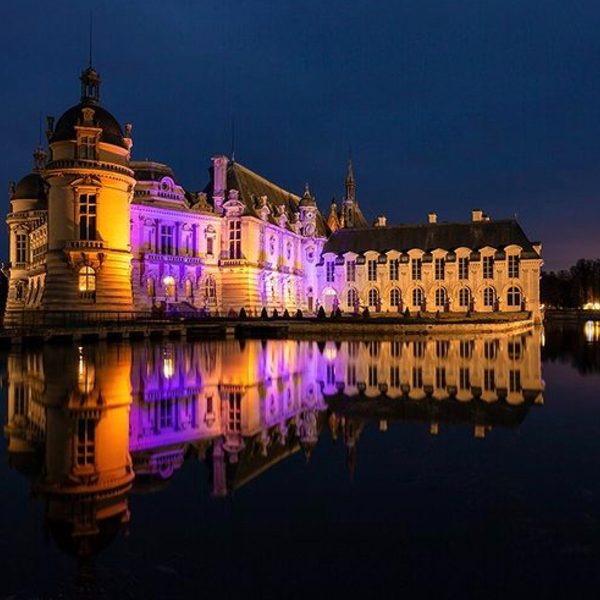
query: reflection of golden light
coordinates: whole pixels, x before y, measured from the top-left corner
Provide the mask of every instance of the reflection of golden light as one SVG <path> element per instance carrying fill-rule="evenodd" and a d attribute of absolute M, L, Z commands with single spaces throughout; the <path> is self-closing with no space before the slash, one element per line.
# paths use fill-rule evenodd
<path fill-rule="evenodd" d="M 163 374 L 166 379 L 170 379 L 174 374 L 174 359 L 172 355 L 165 349 L 163 356 Z"/>
<path fill-rule="evenodd" d="M 93 364 L 90 364 L 84 359 L 82 347 L 79 347 L 78 374 L 78 388 L 81 393 L 89 393 L 93 390 L 95 383 L 95 368 Z"/>
<path fill-rule="evenodd" d="M 334 361 L 337 357 L 337 350 L 335 344 L 331 343 L 328 343 L 324 349 L 323 354 L 324 358 L 328 361 Z"/>
<path fill-rule="evenodd" d="M 587 321 L 584 326 L 584 331 L 585 337 L 587 342 L 595 342 L 600 341 L 600 322 L 594 321 Z"/>
<path fill-rule="evenodd" d="M 583 305 L 583 309 L 586 310 L 600 310 L 600 302 L 595 301 L 597 302 L 589 302 Z"/>

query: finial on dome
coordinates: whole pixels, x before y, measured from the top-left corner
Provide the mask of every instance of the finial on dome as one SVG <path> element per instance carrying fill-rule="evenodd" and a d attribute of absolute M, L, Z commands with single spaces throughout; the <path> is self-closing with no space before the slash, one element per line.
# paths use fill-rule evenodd
<path fill-rule="evenodd" d="M 80 77 L 81 85 L 81 102 L 92 103 L 99 103 L 99 95 L 101 79 L 99 74 L 91 65 L 82 72 Z"/>

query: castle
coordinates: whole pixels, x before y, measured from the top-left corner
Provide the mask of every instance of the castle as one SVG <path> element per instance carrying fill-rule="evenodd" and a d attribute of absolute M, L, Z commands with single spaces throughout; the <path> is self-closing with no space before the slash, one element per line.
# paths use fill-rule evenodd
<path fill-rule="evenodd" d="M 159 162 L 132 160 L 132 125 L 121 125 L 100 103 L 100 75 L 91 65 L 81 75 L 81 100 L 58 119 L 48 118 L 48 152 L 39 147 L 34 153 L 34 170 L 10 188 L 8 294 L 4 324 L 16 323 L 28 312 L 56 313 L 88 310 L 96 315 L 161 309 L 222 315 L 243 310 L 257 316 L 262 310 L 315 313 L 320 308 L 352 313 L 367 307 L 374 313 L 396 313 L 405 311 L 454 312 L 528 311 L 540 318 L 539 283 L 542 244 L 530 242 L 516 220 L 492 221 L 480 210 L 475 210 L 469 223 L 439 223 L 432 212 L 427 224 L 388 226 L 383 216 L 370 227 L 359 207 L 351 162 L 348 167 L 341 207 L 333 203 L 327 220 L 321 214 L 307 184 L 301 196 L 285 190 L 224 155 L 213 156 L 208 184 L 200 192 L 183 189 L 170 167 Z"/>

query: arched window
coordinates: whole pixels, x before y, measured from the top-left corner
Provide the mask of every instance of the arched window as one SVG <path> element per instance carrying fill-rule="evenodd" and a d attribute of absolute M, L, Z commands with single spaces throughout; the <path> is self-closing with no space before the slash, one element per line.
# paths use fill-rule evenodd
<path fill-rule="evenodd" d="M 207 304 L 212 305 L 216 304 L 217 300 L 217 294 L 216 283 L 213 277 L 211 276 L 206 278 L 205 285 L 205 296 Z"/>
<path fill-rule="evenodd" d="M 96 290 L 96 275 L 95 271 L 92 267 L 88 266 L 83 266 L 79 269 L 78 276 L 78 289 L 81 294 L 93 294 Z"/>
<path fill-rule="evenodd" d="M 148 297 L 150 298 L 154 298 L 156 294 L 155 283 L 154 278 L 151 277 L 147 279 L 146 284 L 146 292 Z"/>
<path fill-rule="evenodd" d="M 465 287 L 466 288 L 461 288 L 459 291 L 459 306 L 463 308 L 468 308 L 470 305 L 471 300 L 471 296 L 470 289 Z"/>
<path fill-rule="evenodd" d="M 164 291 L 166 298 L 171 298 L 175 296 L 175 278 L 171 276 L 167 276 L 163 278 Z"/>
<path fill-rule="evenodd" d="M 185 284 L 185 296 L 187 300 L 192 299 L 193 295 L 193 287 L 192 282 L 190 279 L 186 279 Z"/>
<path fill-rule="evenodd" d="M 397 288 L 393 288 L 390 293 L 390 304 L 392 307 L 396 307 L 400 306 L 401 302 L 401 294 L 399 289 Z"/>
<path fill-rule="evenodd" d="M 414 288 L 412 294 L 412 301 L 413 307 L 417 308 L 421 308 L 423 304 L 423 290 L 420 288 Z"/>
<path fill-rule="evenodd" d="M 347 293 L 347 306 L 349 309 L 353 309 L 358 308 L 359 303 L 357 290 L 353 288 L 350 288 Z"/>
<path fill-rule="evenodd" d="M 512 307 L 516 306 L 520 306 L 521 304 L 522 297 L 520 288 L 515 286 L 509 288 L 507 294 L 507 304 Z"/>
<path fill-rule="evenodd" d="M 371 288 L 369 291 L 368 297 L 369 307 L 378 309 L 379 307 L 379 300 L 380 296 L 379 295 L 379 291 L 375 288 Z"/>
<path fill-rule="evenodd" d="M 445 288 L 437 288 L 435 294 L 435 301 L 436 307 L 440 308 L 444 308 L 446 304 L 447 296 L 447 294 Z"/>
<path fill-rule="evenodd" d="M 495 303 L 496 297 L 496 293 L 494 287 L 488 287 L 484 289 L 483 296 L 484 306 L 489 307 L 493 307 Z"/>

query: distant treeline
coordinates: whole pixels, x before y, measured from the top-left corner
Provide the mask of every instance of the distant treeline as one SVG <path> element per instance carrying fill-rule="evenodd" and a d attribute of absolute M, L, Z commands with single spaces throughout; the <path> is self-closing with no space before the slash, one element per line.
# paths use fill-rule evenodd
<path fill-rule="evenodd" d="M 600 259 L 593 260 L 589 259 L 581 259 L 569 269 L 556 272 L 543 272 L 541 279 L 541 300 L 547 307 L 558 308 L 580 308 L 589 303 L 600 302 Z"/>

